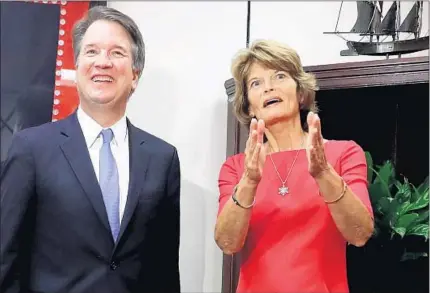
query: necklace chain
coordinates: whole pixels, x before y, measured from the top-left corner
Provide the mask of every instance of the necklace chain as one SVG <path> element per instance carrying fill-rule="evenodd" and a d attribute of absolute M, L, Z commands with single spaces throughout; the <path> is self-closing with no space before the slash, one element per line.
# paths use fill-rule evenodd
<path fill-rule="evenodd" d="M 285 185 L 292 171 L 296 161 L 298 157 L 298 155 L 300 151 L 303 146 L 304 142 L 304 135 L 302 138 L 302 142 L 300 147 L 296 152 L 296 154 L 292 164 L 286 177 L 285 180 L 282 180 L 282 177 L 281 177 L 277 168 L 274 162 L 271 154 L 269 154 L 271 160 L 274 167 L 276 173 L 278 177 L 282 184 L 281 187 L 278 188 L 278 194 L 282 196 L 284 196 L 289 193 L 289 189 L 287 185 L 286 187 Z"/>

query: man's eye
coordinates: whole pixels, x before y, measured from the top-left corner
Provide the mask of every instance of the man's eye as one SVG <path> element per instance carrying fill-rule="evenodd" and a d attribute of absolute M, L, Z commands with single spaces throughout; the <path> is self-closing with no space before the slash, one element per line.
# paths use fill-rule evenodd
<path fill-rule="evenodd" d="M 122 52 L 118 51 L 114 51 L 113 54 L 115 56 L 124 56 L 124 54 Z"/>

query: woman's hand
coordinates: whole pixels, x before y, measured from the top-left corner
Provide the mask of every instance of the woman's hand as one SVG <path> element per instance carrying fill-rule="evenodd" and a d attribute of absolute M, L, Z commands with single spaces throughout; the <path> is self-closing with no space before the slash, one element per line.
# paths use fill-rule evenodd
<path fill-rule="evenodd" d="M 324 141 L 321 132 L 321 124 L 320 119 L 318 115 L 312 112 L 310 112 L 307 117 L 307 122 L 309 130 L 309 134 L 307 138 L 306 146 L 306 150 L 308 161 L 308 169 L 312 177 L 316 178 L 319 176 L 330 167 L 326 159 L 324 148 Z"/>
<path fill-rule="evenodd" d="M 260 182 L 266 157 L 266 148 L 263 143 L 263 138 L 265 129 L 265 125 L 263 120 L 257 121 L 254 117 L 251 121 L 249 135 L 248 139 L 246 143 L 245 154 L 245 166 L 244 175 L 251 183 L 256 184 Z"/>

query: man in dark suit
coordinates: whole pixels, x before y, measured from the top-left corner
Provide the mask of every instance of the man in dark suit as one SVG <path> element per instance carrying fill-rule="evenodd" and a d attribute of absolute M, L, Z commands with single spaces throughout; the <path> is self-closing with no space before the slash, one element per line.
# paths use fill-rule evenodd
<path fill-rule="evenodd" d="M 132 125 L 125 115 L 127 101 L 134 90 L 144 66 L 144 43 L 139 29 L 129 17 L 111 8 L 99 6 L 91 9 L 86 17 L 76 24 L 73 34 L 76 68 L 76 79 L 80 102 L 78 110 L 66 119 L 23 130 L 15 135 L 1 174 L 0 292 L 77 293 L 180 292 L 179 270 L 178 265 L 180 213 L 180 166 L 176 148 L 156 137 Z"/>

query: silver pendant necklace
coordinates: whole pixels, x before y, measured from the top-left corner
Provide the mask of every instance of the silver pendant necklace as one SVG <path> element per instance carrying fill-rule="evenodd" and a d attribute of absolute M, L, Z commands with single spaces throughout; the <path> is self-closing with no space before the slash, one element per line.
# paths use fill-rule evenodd
<path fill-rule="evenodd" d="M 292 171 L 296 161 L 298 157 L 298 155 L 300 151 L 303 146 L 304 141 L 304 137 L 303 136 L 301 146 L 296 152 L 296 154 L 292 164 L 286 178 L 283 181 L 274 162 L 270 153 L 269 155 L 271 160 L 278 177 L 280 180 L 282 184 L 278 189 L 278 194 L 282 196 L 284 196 L 287 194 L 289 194 L 289 189 L 287 185 L 286 187 L 286 183 Z"/>

